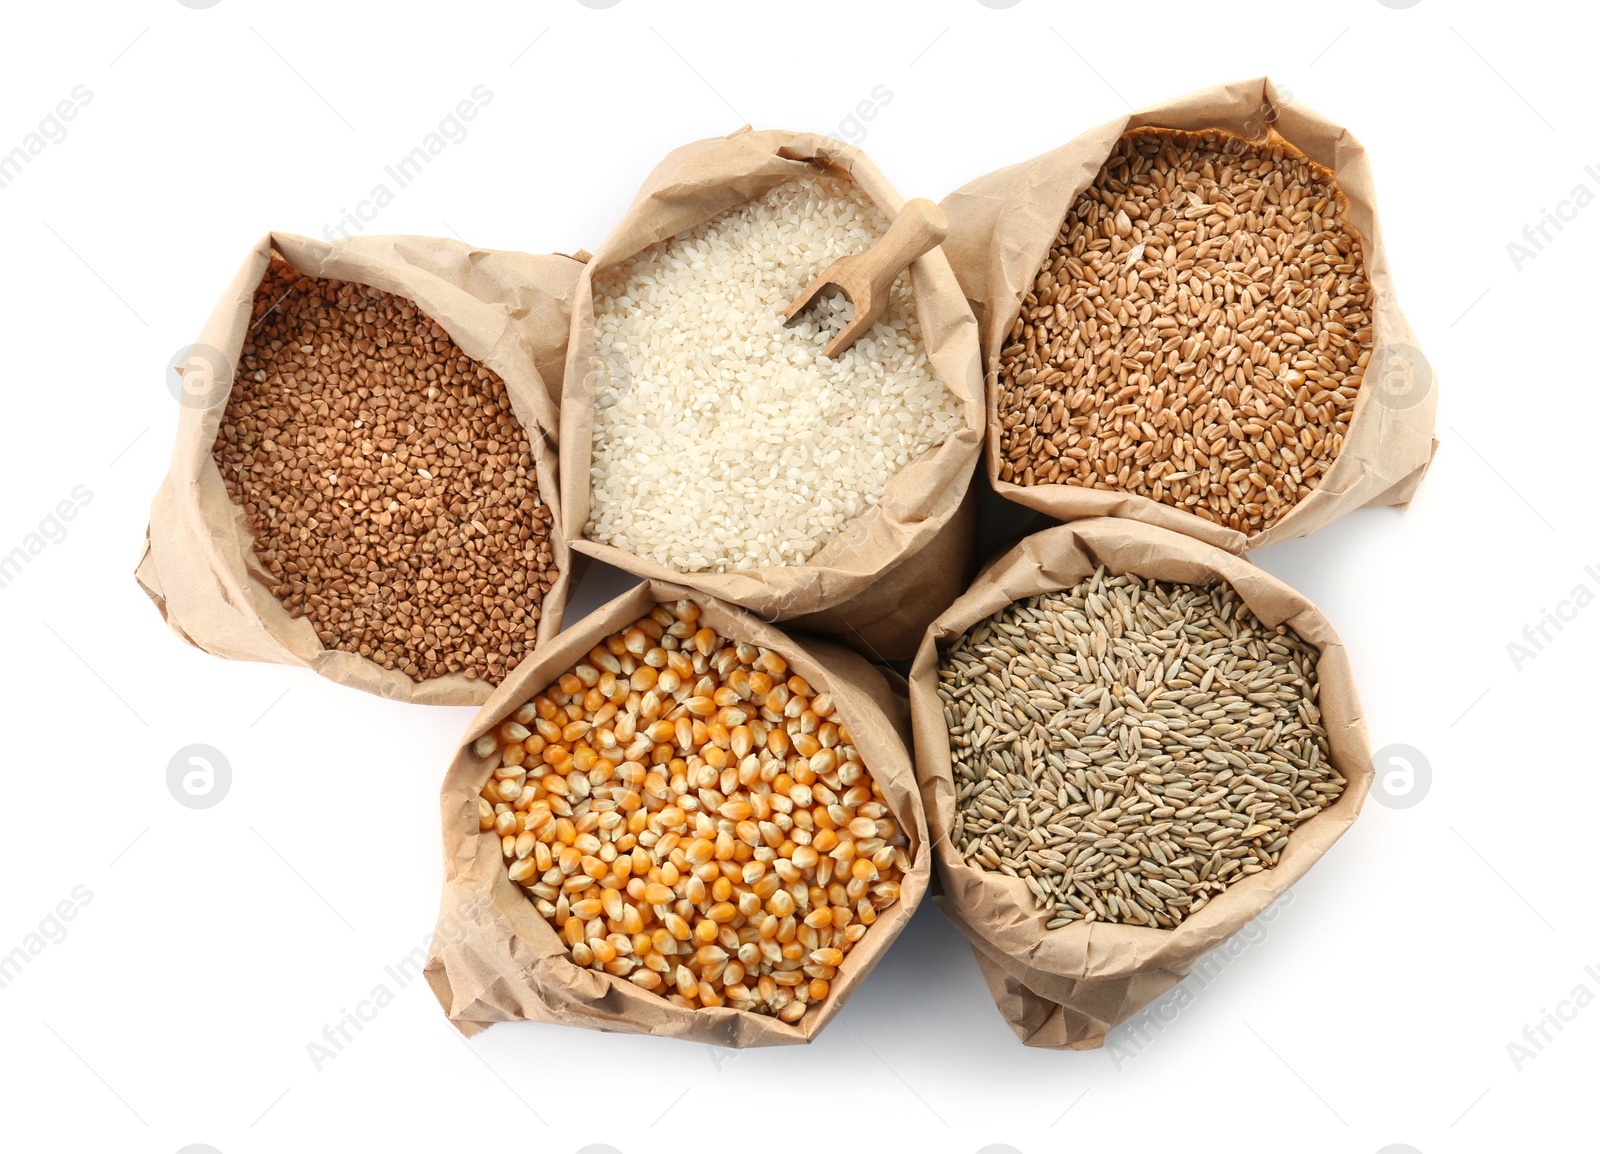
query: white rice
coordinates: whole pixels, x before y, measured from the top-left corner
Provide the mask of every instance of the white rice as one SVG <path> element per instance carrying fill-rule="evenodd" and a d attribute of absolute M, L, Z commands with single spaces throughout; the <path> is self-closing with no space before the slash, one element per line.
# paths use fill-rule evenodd
<path fill-rule="evenodd" d="M 879 500 L 892 476 L 961 427 L 960 403 L 932 373 L 921 338 L 908 274 L 897 279 L 887 315 L 837 360 L 822 359 L 820 351 L 849 318 L 850 304 L 840 295 L 820 301 L 793 327 L 784 327 L 780 313 L 834 259 L 867 248 L 887 227 L 887 218 L 845 178 L 829 174 L 789 184 L 657 245 L 595 278 L 595 414 L 588 537 L 687 573 L 802 563 Z"/>

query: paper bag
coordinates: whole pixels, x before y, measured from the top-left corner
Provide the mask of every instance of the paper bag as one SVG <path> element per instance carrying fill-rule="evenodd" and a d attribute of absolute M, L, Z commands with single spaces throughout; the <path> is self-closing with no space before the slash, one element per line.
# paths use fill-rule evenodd
<path fill-rule="evenodd" d="M 1373 180 L 1365 150 L 1348 131 L 1313 112 L 1265 79 L 1252 79 L 1204 90 L 1112 120 L 1041 156 L 978 178 L 949 195 L 942 203 L 951 225 L 944 249 L 977 316 L 987 385 L 986 469 L 991 483 L 1001 495 L 1064 521 L 1093 516 L 1126 516 L 1179 531 L 1236 553 L 1303 536 L 1364 505 L 1401 505 L 1410 500 L 1431 459 L 1437 392 L 1435 378 L 1399 306 L 1378 221 Z M 1273 525 L 1251 536 L 1142 495 L 1061 484 L 1019 485 L 1000 480 L 999 357 L 1069 208 L 1095 177 L 1125 131 L 1150 126 L 1182 130 L 1222 129 L 1251 140 L 1282 139 L 1334 174 L 1347 202 L 1346 217 L 1360 237 L 1371 297 L 1374 343 L 1341 452 L 1315 489 Z"/>
<path fill-rule="evenodd" d="M 360 237 L 333 243 L 272 232 L 259 241 L 222 297 L 191 352 L 209 361 L 216 388 L 182 395 L 177 439 L 169 472 L 155 498 L 137 578 L 174 632 L 190 644 L 221 657 L 302 665 L 341 683 L 397 700 L 431 704 L 479 705 L 494 688 L 461 672 L 420 682 L 353 653 L 324 648 L 309 618 L 293 618 L 271 591 L 276 582 L 253 553 L 251 531 L 242 510 L 231 501 L 212 452 L 251 318 L 253 298 L 274 251 L 303 275 L 357 282 L 411 300 L 445 329 L 464 353 L 499 373 L 532 449 L 540 495 L 555 516 L 549 532 L 560 577 L 543 599 L 538 635 L 540 645 L 559 631 L 572 560 L 562 535 L 556 467 L 557 402 L 542 374 L 560 372 L 572 296 L 582 265 L 571 258 L 478 250 L 454 240 L 397 236 Z"/>
<path fill-rule="evenodd" d="M 961 510 L 982 444 L 983 394 L 975 322 L 944 257 L 936 249 L 913 263 L 911 271 L 922 335 L 934 373 L 962 403 L 964 424 L 949 438 L 891 479 L 882 498 L 803 564 L 722 572 L 683 573 L 582 535 L 589 516 L 595 349 L 592 278 L 600 271 L 824 165 L 843 171 L 891 218 L 905 201 L 861 151 L 847 144 L 813 134 L 745 130 L 728 137 L 701 141 L 671 152 L 649 176 L 633 204 L 587 265 L 575 297 L 562 403 L 562 509 L 567 538 L 576 550 L 643 577 L 683 583 L 740 606 L 771 622 L 804 619 L 804 629 L 832 635 L 886 660 L 911 657 L 928 620 L 964 587 L 973 563 L 973 507 Z"/>
<path fill-rule="evenodd" d="M 445 877 L 440 918 L 425 974 L 448 1017 L 468 1037 L 493 1023 L 525 1019 L 611 1031 L 665 1035 L 726 1047 L 807 1043 L 827 1024 L 908 923 L 928 884 L 931 860 L 927 830 L 907 745 L 908 721 L 904 699 L 896 691 L 897 678 L 833 641 L 787 634 L 741 610 L 688 588 L 650 579 L 594 612 L 523 662 L 486 703 L 466 733 L 445 778 L 442 795 Z M 688 1009 L 611 974 L 574 965 L 557 930 L 540 915 L 524 889 L 508 878 L 499 834 L 479 830 L 478 795 L 498 762 L 497 756 L 475 757 L 471 745 L 579 661 L 601 640 L 646 615 L 655 605 L 688 597 L 701 607 L 700 623 L 725 637 L 777 651 L 815 690 L 829 692 L 897 825 L 907 838 L 912 867 L 902 878 L 899 901 L 885 909 L 845 957 L 828 995 L 796 1024 L 730 1007 Z"/>
<path fill-rule="evenodd" d="M 1026 1045 L 1054 1048 L 1090 1048 L 1102 1045 L 1106 1032 L 1179 982 L 1203 956 L 1262 912 L 1320 858 L 1355 819 L 1369 788 L 1372 774 L 1368 739 L 1348 657 L 1330 623 L 1306 598 L 1242 558 L 1188 536 L 1134 521 L 1096 518 L 1047 530 L 1026 539 L 982 570 L 970 589 L 932 624 L 918 653 L 910 679 L 917 770 L 942 891 L 934 902 L 971 942 L 1000 1011 Z M 1268 628 L 1283 624 L 1317 650 L 1318 703 L 1333 765 L 1347 781 L 1339 800 L 1294 828 L 1276 866 L 1238 880 L 1172 929 L 1082 921 L 1048 931 L 1049 911 L 1037 908 L 1025 880 L 969 866 L 951 840 L 956 802 L 950 741 L 937 684 L 940 653 L 972 626 L 1020 598 L 1072 587 L 1104 565 L 1108 572 L 1190 584 L 1228 583 Z"/>

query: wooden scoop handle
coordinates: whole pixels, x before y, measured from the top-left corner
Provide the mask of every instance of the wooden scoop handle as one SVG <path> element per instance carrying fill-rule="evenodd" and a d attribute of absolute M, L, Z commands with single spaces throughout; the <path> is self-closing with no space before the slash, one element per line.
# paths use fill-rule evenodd
<path fill-rule="evenodd" d="M 876 296 L 886 292 L 896 277 L 916 259 L 940 244 L 948 234 L 948 220 L 942 209 L 935 203 L 925 198 L 914 198 L 906 203 L 882 238 L 866 253 L 863 263 L 870 276 Z"/>

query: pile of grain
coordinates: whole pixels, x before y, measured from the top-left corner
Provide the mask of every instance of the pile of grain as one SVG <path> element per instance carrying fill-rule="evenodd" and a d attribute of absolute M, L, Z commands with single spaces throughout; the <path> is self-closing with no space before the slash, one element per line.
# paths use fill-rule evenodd
<path fill-rule="evenodd" d="M 494 372 L 466 357 L 439 325 L 408 300 L 355 283 L 305 277 L 276 256 L 255 295 L 251 326 L 213 452 L 230 497 L 246 512 L 257 556 L 276 581 L 273 591 L 293 616 L 310 618 L 324 647 L 355 653 L 419 681 L 455 672 L 497 683 L 535 644 L 543 596 L 557 577 L 550 541 L 551 511 L 540 498 L 527 436 L 512 411 L 503 382 Z"/>
<path fill-rule="evenodd" d="M 896 281 L 886 317 L 835 361 L 820 354 L 851 312 L 842 296 L 823 300 L 792 328 L 779 315 L 834 259 L 867 249 L 888 225 L 883 215 L 847 178 L 823 172 L 813 179 L 793 181 L 651 248 L 595 278 L 595 400 L 590 513 L 585 536 L 686 573 L 802 563 L 880 500 L 893 476 L 961 427 L 960 405 L 929 367 L 907 274 Z"/>
<path fill-rule="evenodd" d="M 1002 480 L 1021 485 L 1064 484 L 1137 493 L 1247 534 L 1269 528 L 1314 490 L 1340 452 L 1374 340 L 1360 238 L 1348 222 L 1332 175 L 1280 141 L 1260 145 L 1217 131 L 1193 133 L 1145 129 L 1126 133 L 1091 185 L 1073 202 L 1000 357 L 998 400 Z"/>
<path fill-rule="evenodd" d="M 561 934 L 573 961 L 632 982 L 689 1009 L 727 1006 L 797 1022 L 828 994 L 844 958 L 899 896 L 901 880 L 911 867 L 905 840 L 829 695 L 810 686 L 776 652 L 727 639 L 699 624 L 699 606 L 680 600 L 611 635 L 473 748 L 479 756 L 495 755 L 499 766 L 480 794 L 480 830 L 498 835 L 512 881 L 525 887 L 540 914 Z"/>
<path fill-rule="evenodd" d="M 1346 782 L 1332 765 L 1317 703 L 1316 652 L 1284 627 L 1265 628 L 1230 587 L 1164 583 L 1100 570 L 1073 588 L 1017 601 L 960 637 L 940 659 L 939 690 L 950 735 L 957 808 L 951 839 L 970 865 L 1024 879 L 1052 928 L 1094 920 L 1170 928 L 1197 911 L 1233 882 L 1276 865 L 1293 829 L 1338 799 Z"/>

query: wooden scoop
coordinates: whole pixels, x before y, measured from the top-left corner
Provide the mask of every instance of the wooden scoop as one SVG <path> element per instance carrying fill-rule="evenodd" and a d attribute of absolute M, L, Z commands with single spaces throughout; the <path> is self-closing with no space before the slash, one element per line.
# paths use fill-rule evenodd
<path fill-rule="evenodd" d="M 925 198 L 908 200 L 883 236 L 866 251 L 841 258 L 826 269 L 784 312 L 785 324 L 791 324 L 828 286 L 838 289 L 854 304 L 853 320 L 824 348 L 823 356 L 836 359 L 882 317 L 888 308 L 890 288 L 899 274 L 915 260 L 939 244 L 948 232 L 948 221 L 940 206 Z"/>

